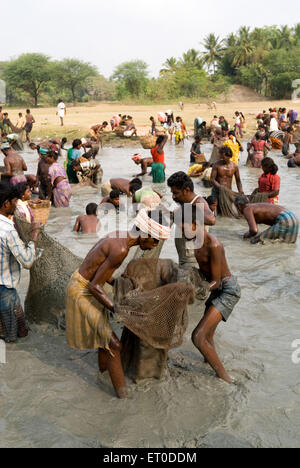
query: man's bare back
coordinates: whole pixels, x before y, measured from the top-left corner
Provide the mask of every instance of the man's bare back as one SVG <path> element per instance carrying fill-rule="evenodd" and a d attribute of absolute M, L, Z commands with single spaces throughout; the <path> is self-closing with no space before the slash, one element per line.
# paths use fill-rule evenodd
<path fill-rule="evenodd" d="M 257 224 L 264 224 L 272 226 L 278 216 L 286 210 L 286 208 L 282 206 L 274 204 L 266 203 L 256 203 L 252 204 L 248 204 L 245 208 L 243 213 L 248 222 L 249 223 L 253 217 Z"/>
<path fill-rule="evenodd" d="M 115 179 L 110 179 L 110 182 L 112 189 L 116 189 L 123 193 L 124 193 L 128 196 L 130 196 L 130 192 L 129 188 L 130 180 L 121 178 L 113 178 Z"/>
<path fill-rule="evenodd" d="M 74 231 L 79 232 L 81 232 L 85 234 L 92 233 L 97 233 L 99 230 L 101 226 L 100 222 L 97 217 L 98 216 L 92 215 L 81 215 L 79 216 L 78 216 L 74 227 Z"/>
<path fill-rule="evenodd" d="M 12 149 L 11 149 L 6 152 L 4 160 L 5 170 L 6 170 L 5 175 L 9 175 L 11 176 L 23 174 L 24 171 L 27 171 L 27 166 L 24 160 L 17 152 Z"/>

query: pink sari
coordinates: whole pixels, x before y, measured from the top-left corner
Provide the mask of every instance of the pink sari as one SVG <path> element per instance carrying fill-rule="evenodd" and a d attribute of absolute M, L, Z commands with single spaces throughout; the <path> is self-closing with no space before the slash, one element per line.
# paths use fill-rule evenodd
<path fill-rule="evenodd" d="M 64 177 L 64 179 L 59 182 L 53 190 L 53 197 L 54 207 L 68 207 L 72 194 L 72 190 L 67 178 L 66 173 L 64 169 L 61 165 L 57 163 L 53 163 L 49 168 L 49 174 L 52 186 L 53 186 L 55 180 L 59 177 Z"/>

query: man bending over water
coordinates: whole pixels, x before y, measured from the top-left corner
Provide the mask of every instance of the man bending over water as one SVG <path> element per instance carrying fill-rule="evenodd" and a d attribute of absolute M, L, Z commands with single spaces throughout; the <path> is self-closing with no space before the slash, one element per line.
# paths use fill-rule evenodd
<path fill-rule="evenodd" d="M 70 347 L 77 349 L 98 349 L 99 368 L 101 372 L 108 370 L 116 393 L 119 398 L 126 398 L 127 396 L 125 380 L 120 357 L 121 345 L 109 322 L 109 311 L 114 312 L 114 304 L 108 295 L 107 283 L 113 284 L 113 275 L 123 262 L 127 256 L 131 247 L 138 246 L 143 250 L 150 250 L 157 246 L 160 240 L 167 240 L 170 235 L 170 229 L 163 220 L 161 212 L 153 211 L 148 213 L 142 209 L 135 220 L 135 224 L 132 230 L 127 232 L 117 231 L 109 234 L 100 240 L 89 252 L 79 269 L 72 276 L 66 290 L 66 326 L 67 340 Z M 159 222 L 154 221 L 159 218 Z"/>
<path fill-rule="evenodd" d="M 252 238 L 250 242 L 255 244 L 266 239 L 273 240 L 279 239 L 283 242 L 290 243 L 295 243 L 297 240 L 299 228 L 299 222 L 295 215 L 284 207 L 279 205 L 267 203 L 256 203 L 250 204 L 249 200 L 245 195 L 241 195 L 236 198 L 235 203 L 240 212 L 243 214 L 247 221 L 249 226 L 249 231 L 244 234 L 244 239 Z M 271 227 L 259 234 L 257 224 L 265 224 L 271 226 Z"/>
<path fill-rule="evenodd" d="M 211 293 L 205 304 L 206 306 L 205 312 L 203 317 L 192 333 L 192 339 L 193 343 L 203 355 L 205 359 L 215 371 L 218 377 L 229 383 L 233 383 L 231 378 L 223 366 L 217 354 L 214 344 L 214 334 L 218 325 L 222 320 L 226 322 L 231 314 L 234 307 L 239 300 L 241 295 L 239 286 L 236 279 L 231 273 L 228 266 L 223 245 L 218 239 L 204 229 L 204 226 L 199 223 L 198 219 L 201 219 L 201 214 L 197 215 L 200 209 L 197 205 L 193 205 L 191 220 L 186 220 L 184 216 L 184 210 L 182 210 L 181 222 L 185 238 L 189 240 L 199 239 L 200 236 L 204 236 L 202 246 L 197 247 L 194 252 L 201 272 L 209 283 Z"/>

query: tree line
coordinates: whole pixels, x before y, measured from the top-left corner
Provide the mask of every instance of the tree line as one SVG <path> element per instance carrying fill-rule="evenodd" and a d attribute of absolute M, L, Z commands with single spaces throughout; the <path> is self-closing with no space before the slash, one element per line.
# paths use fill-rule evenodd
<path fill-rule="evenodd" d="M 117 66 L 109 80 L 100 74 L 96 67 L 89 63 L 72 58 L 56 61 L 43 54 L 31 53 L 24 54 L 7 62 L 0 62 L 0 78 L 5 80 L 7 88 L 7 100 L 9 104 L 27 104 L 30 98 L 33 105 L 51 105 L 57 102 L 58 96 L 68 102 L 82 102 L 108 100 L 162 101 L 161 100 L 214 98 L 221 93 L 226 94 L 231 84 L 241 84 L 249 87 L 267 97 L 280 98 L 289 98 L 293 91 L 292 82 L 300 77 L 300 23 L 293 27 L 283 26 L 271 26 L 260 28 L 241 27 L 236 33 L 232 33 L 225 38 L 221 39 L 213 33 L 207 35 L 201 43 L 201 50 L 189 49 L 180 58 L 170 57 L 164 62 L 158 76 L 150 79 L 147 63 L 142 60 L 127 61 Z"/>

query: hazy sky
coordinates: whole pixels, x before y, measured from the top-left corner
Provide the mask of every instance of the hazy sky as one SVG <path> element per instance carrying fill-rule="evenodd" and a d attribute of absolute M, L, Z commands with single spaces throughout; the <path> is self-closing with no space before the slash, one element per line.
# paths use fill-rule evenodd
<path fill-rule="evenodd" d="M 200 43 L 208 33 L 213 32 L 222 37 L 244 25 L 253 27 L 276 24 L 286 24 L 293 25 L 300 20 L 300 0 L 290 0 L 284 3 L 280 0 L 212 0 L 114 0 L 13 0 L 12 7 L 5 3 L 12 15 L 2 16 L 1 27 L 2 42 L 0 60 L 6 60 L 26 52 L 41 52 L 55 58 L 75 57 L 95 64 L 101 73 L 109 77 L 117 65 L 124 61 L 142 59 L 148 63 L 150 74 L 156 76 L 166 58 L 173 56 L 179 57 L 189 48 L 201 48 Z"/>

